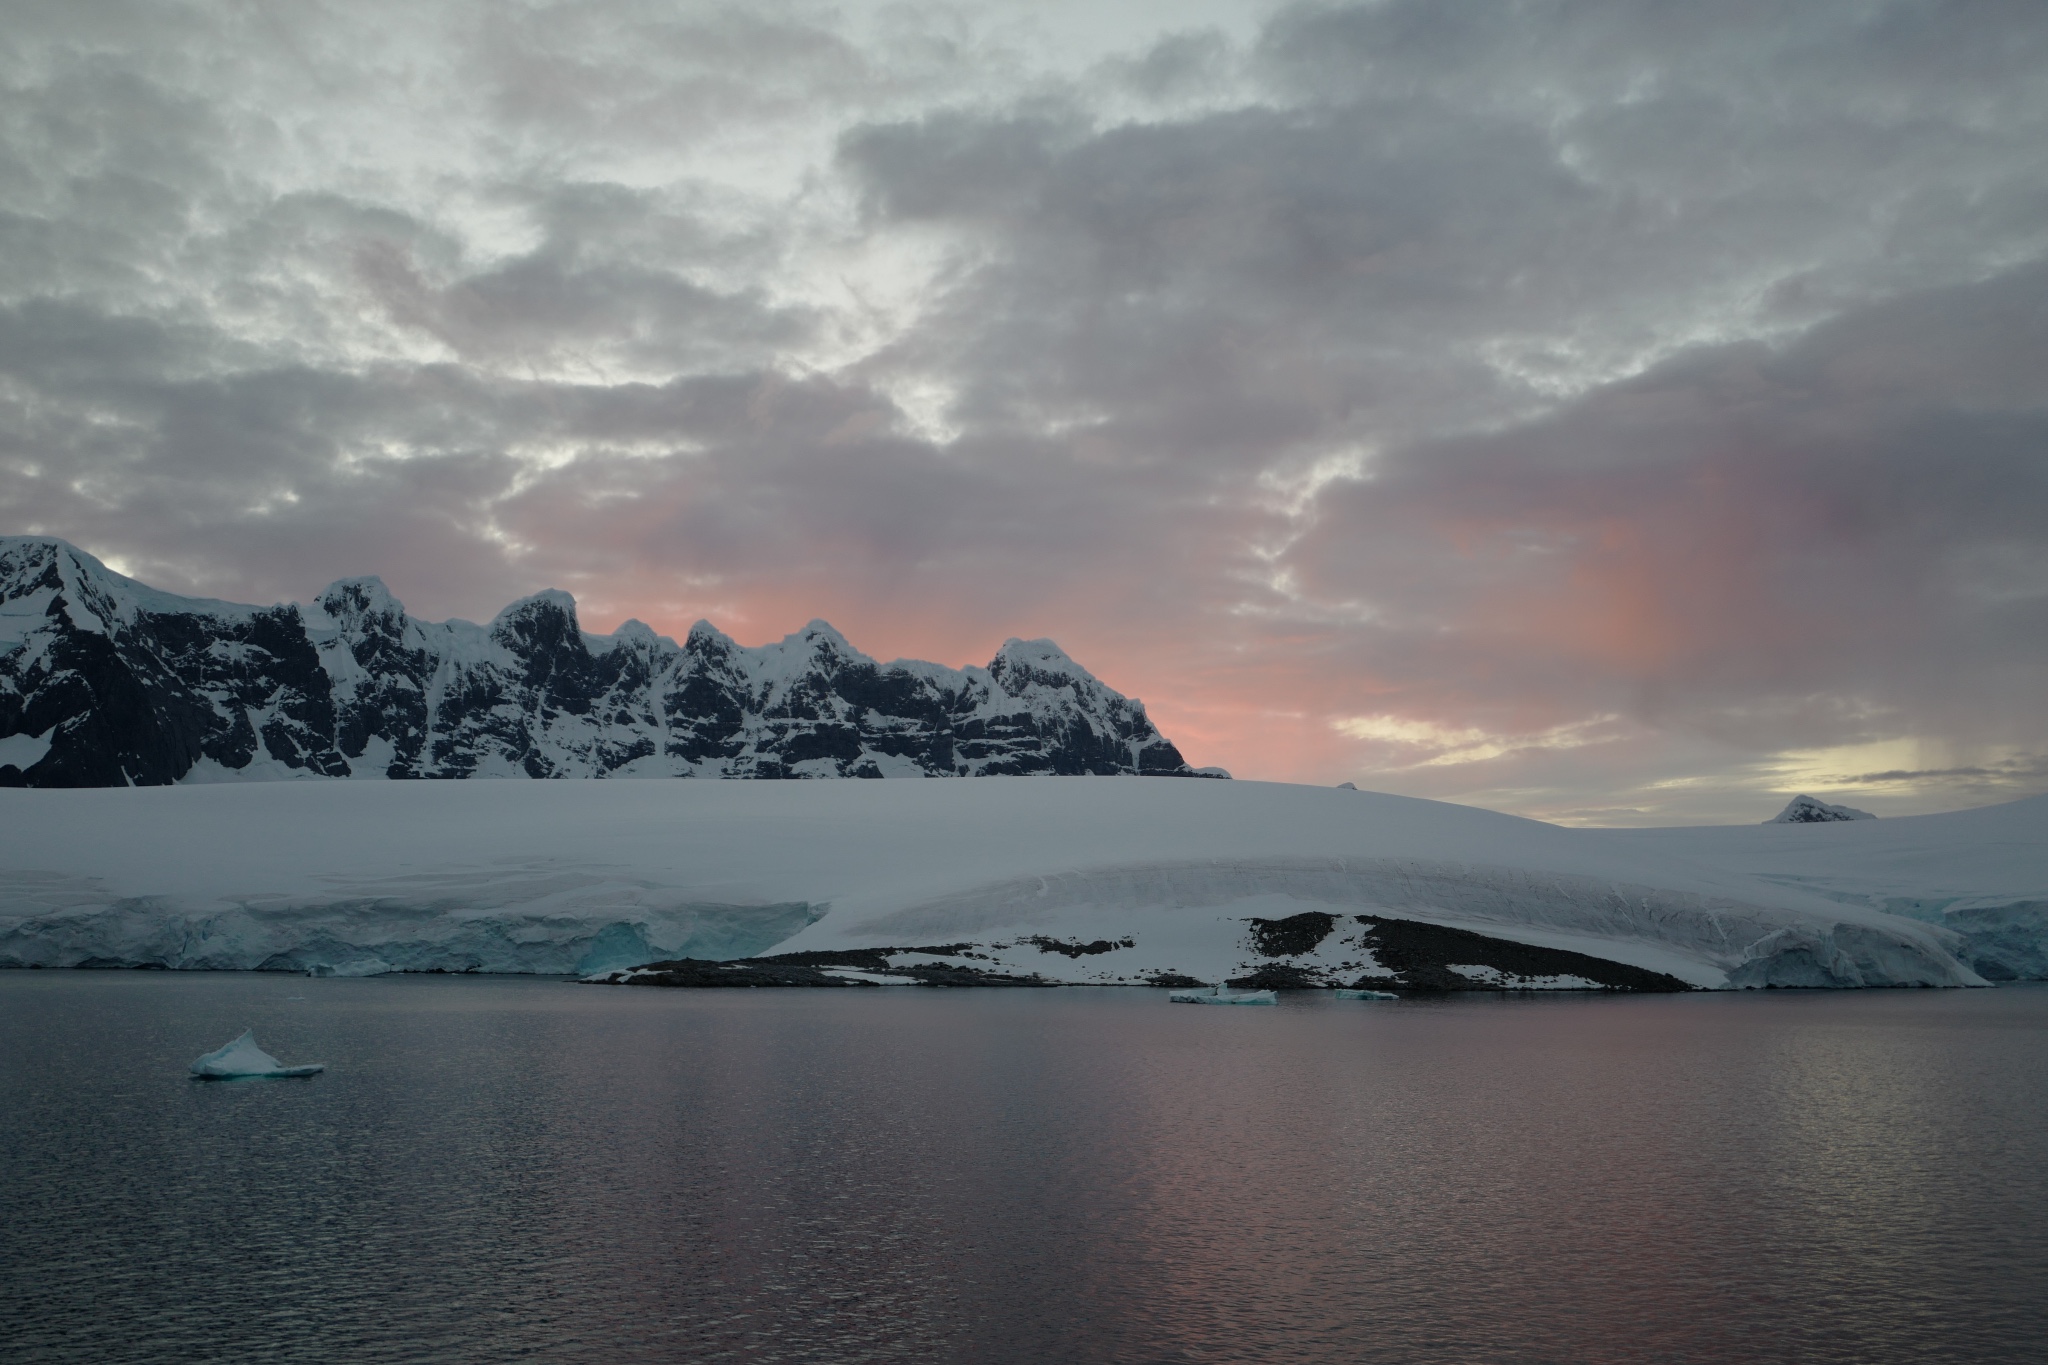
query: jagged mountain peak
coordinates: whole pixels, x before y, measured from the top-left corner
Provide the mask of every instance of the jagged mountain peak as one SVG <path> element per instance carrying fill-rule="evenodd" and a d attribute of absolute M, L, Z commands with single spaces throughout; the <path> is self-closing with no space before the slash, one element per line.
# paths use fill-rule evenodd
<path fill-rule="evenodd" d="M 828 622 L 820 618 L 813 618 L 802 628 L 785 639 L 789 640 L 824 641 L 844 646 L 848 645 L 845 637 Z"/>
<path fill-rule="evenodd" d="M 59 537 L 40 535 L 0 537 L 0 587 L 11 587 L 19 574 L 40 572 L 66 562 L 74 566 L 74 572 L 90 575 L 102 575 L 112 579 L 121 577 L 94 556 Z"/>
<path fill-rule="evenodd" d="M 330 584 L 316 596 L 314 606 L 337 627 L 343 629 L 359 629 L 370 621 L 393 622 L 405 618 L 405 609 L 380 578 L 373 576 L 340 579 Z"/>
<path fill-rule="evenodd" d="M 56 538 L 0 538 L 0 738 L 19 762 L 0 766 L 0 785 L 77 786 L 309 775 L 411 777 L 527 776 L 866 777 L 1049 773 L 1188 775 L 1193 772 L 1135 702 L 1106 687 L 1049 640 L 1007 641 L 988 668 L 953 669 L 912 660 L 878 664 L 822 619 L 767 646 L 745 648 L 707 622 L 696 623 L 681 646 L 634 620 L 609 637 L 583 634 L 571 595 L 552 589 L 515 601 L 486 625 L 416 622 L 377 577 L 343 578 L 320 593 L 311 608 L 242 606 L 177 597 L 127 579 Z"/>
<path fill-rule="evenodd" d="M 997 657 L 1078 666 L 1056 642 L 1048 638 L 1023 639 L 1016 637 L 1008 637 L 997 651 Z"/>
<path fill-rule="evenodd" d="M 737 647 L 736 642 L 708 620 L 700 619 L 691 626 L 686 637 L 686 646 L 701 641 L 707 644 L 719 644 L 729 647 Z"/>
<path fill-rule="evenodd" d="M 0 537 L 0 590 L 12 595 L 26 588 L 31 582 L 56 569 L 58 557 L 67 553 L 104 572 L 110 572 L 96 560 L 61 539 L 41 536 Z"/>
<path fill-rule="evenodd" d="M 649 625 L 635 618 L 629 618 L 620 624 L 612 638 L 622 642 L 630 642 L 637 645 L 652 645 L 662 643 L 673 643 L 660 635 Z"/>
<path fill-rule="evenodd" d="M 793 664 L 799 661 L 828 669 L 834 669 L 850 666 L 872 666 L 877 662 L 857 649 L 831 624 L 821 619 L 813 619 L 798 631 L 787 636 L 777 645 L 767 646 L 768 650 L 780 653 Z"/>
<path fill-rule="evenodd" d="M 360 609 L 381 610 L 388 607 L 403 607 L 379 575 L 366 575 L 339 579 L 329 584 L 316 598 L 316 602 L 323 604 L 329 601 L 346 602 Z"/>
<path fill-rule="evenodd" d="M 111 576 L 111 572 L 61 541 L 40 537 L 16 537 L 0 540 L 0 599 L 17 606 L 12 614 L 21 615 L 31 610 L 44 611 L 53 599 L 75 583 L 78 578 L 96 569 Z M 78 557 L 67 562 L 66 551 Z"/>
<path fill-rule="evenodd" d="M 40 536 L 0 537 L 0 601 L 18 602 L 41 591 L 62 602 L 77 624 L 86 629 L 104 629 L 133 619 L 138 610 L 176 610 L 205 615 L 239 617 L 264 609 L 212 599 L 185 597 L 164 592 L 117 572 L 96 557 L 60 537 Z"/>
<path fill-rule="evenodd" d="M 576 620 L 577 608 L 574 597 L 565 591 L 551 588 L 541 590 L 518 599 L 504 607 L 493 619 L 492 625 L 515 619 L 526 619 L 554 614 L 565 617 L 571 621 Z"/>
<path fill-rule="evenodd" d="M 1142 714 L 1142 704 L 1109 691 L 1102 683 L 1049 639 L 1007 639 L 989 666 L 988 672 L 1005 693 L 1020 697 L 1043 691 L 1101 702 L 1114 698 L 1114 703 Z"/>

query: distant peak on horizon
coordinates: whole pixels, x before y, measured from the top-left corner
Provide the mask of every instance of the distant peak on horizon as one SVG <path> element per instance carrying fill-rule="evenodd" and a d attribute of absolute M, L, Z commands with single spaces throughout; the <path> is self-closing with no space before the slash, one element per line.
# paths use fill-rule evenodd
<path fill-rule="evenodd" d="M 1808 795 L 1802 794 L 1794 797 L 1778 815 L 1761 823 L 1768 824 L 1824 823 L 1870 820 L 1878 818 L 1871 813 L 1843 805 L 1830 804 Z"/>

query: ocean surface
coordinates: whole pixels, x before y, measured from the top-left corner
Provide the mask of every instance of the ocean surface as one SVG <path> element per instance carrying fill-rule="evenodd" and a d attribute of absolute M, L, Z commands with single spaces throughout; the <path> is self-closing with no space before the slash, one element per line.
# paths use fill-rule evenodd
<path fill-rule="evenodd" d="M 1351 1003 L 1301 995 L 1274 1009 L 1188 1009 L 1142 989 L 659 992 L 517 978 L 314 980 L 274 975 L 0 971 L 0 1358 L 30 1361 L 1929 1362 L 2040 1361 L 2048 1351 L 2048 988 Z M 248 1027 L 282 1061 L 329 1064 L 309 1081 L 194 1082 L 186 1065 Z"/>

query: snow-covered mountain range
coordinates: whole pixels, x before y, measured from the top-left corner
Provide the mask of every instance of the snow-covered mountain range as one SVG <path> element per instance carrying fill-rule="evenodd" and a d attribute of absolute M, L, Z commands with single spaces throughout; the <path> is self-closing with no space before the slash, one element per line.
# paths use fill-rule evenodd
<path fill-rule="evenodd" d="M 364 974 L 425 969 L 610 974 L 656 961 L 770 956 L 838 971 L 1122 984 L 1225 979 L 1309 986 L 1396 981 L 1406 989 L 1627 987 L 1628 971 L 1695 987 L 1937 985 L 2048 978 L 2048 796 L 1957 814 L 1878 820 L 1800 800 L 1777 823 L 1726 829 L 1576 831 L 1469 808 L 1366 792 L 1257 783 L 1134 781 L 1191 771 L 1136 704 L 1103 686 L 1047 642 L 1008 642 L 987 670 L 867 660 L 822 622 L 767 648 L 745 649 L 704 625 L 679 645 L 633 623 L 608 638 L 585 635 L 559 592 L 521 600 L 487 626 L 414 622 L 374 579 L 337 583 L 309 607 L 254 607 L 173 597 L 118 575 L 59 540 L 0 540 L 0 785 L 122 790 L 0 790 L 0 967 L 145 966 Z M 232 777 L 979 776 L 959 782 L 231 782 Z"/>
<path fill-rule="evenodd" d="M 570 596 L 551 590 L 514 602 L 487 625 L 414 621 L 376 578 L 341 580 L 310 605 L 252 606 L 166 594 L 120 575 L 61 539 L 0 537 L 0 785 L 42 787 L 120 786 L 306 776 L 390 778 L 680 776 L 770 778 L 1014 775 L 1223 775 L 1192 770 L 1137 703 L 1105 686 L 1048 640 L 1008 640 L 986 669 L 871 660 L 820 620 L 777 644 L 747 649 L 701 621 L 680 644 L 633 620 L 608 637 L 582 632 Z"/>

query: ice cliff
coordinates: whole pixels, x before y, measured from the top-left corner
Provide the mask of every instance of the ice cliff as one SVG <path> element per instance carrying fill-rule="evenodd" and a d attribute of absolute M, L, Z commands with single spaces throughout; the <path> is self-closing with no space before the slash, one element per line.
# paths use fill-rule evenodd
<path fill-rule="evenodd" d="M 44 787 L 121 786 L 286 777 L 913 777 L 1006 774 L 1197 775 L 1136 702 L 1106 687 L 1049 641 L 1008 640 L 987 667 L 957 670 L 911 660 L 882 664 L 856 651 L 821 620 L 776 644 L 746 649 L 703 622 L 680 644 L 630 620 L 610 637 L 582 632 L 571 597 L 547 591 L 511 604 L 489 624 L 417 622 L 376 578 L 342 580 L 320 593 L 313 605 L 260 607 L 172 596 L 121 576 L 60 539 L 0 537 L 0 785 Z"/>

